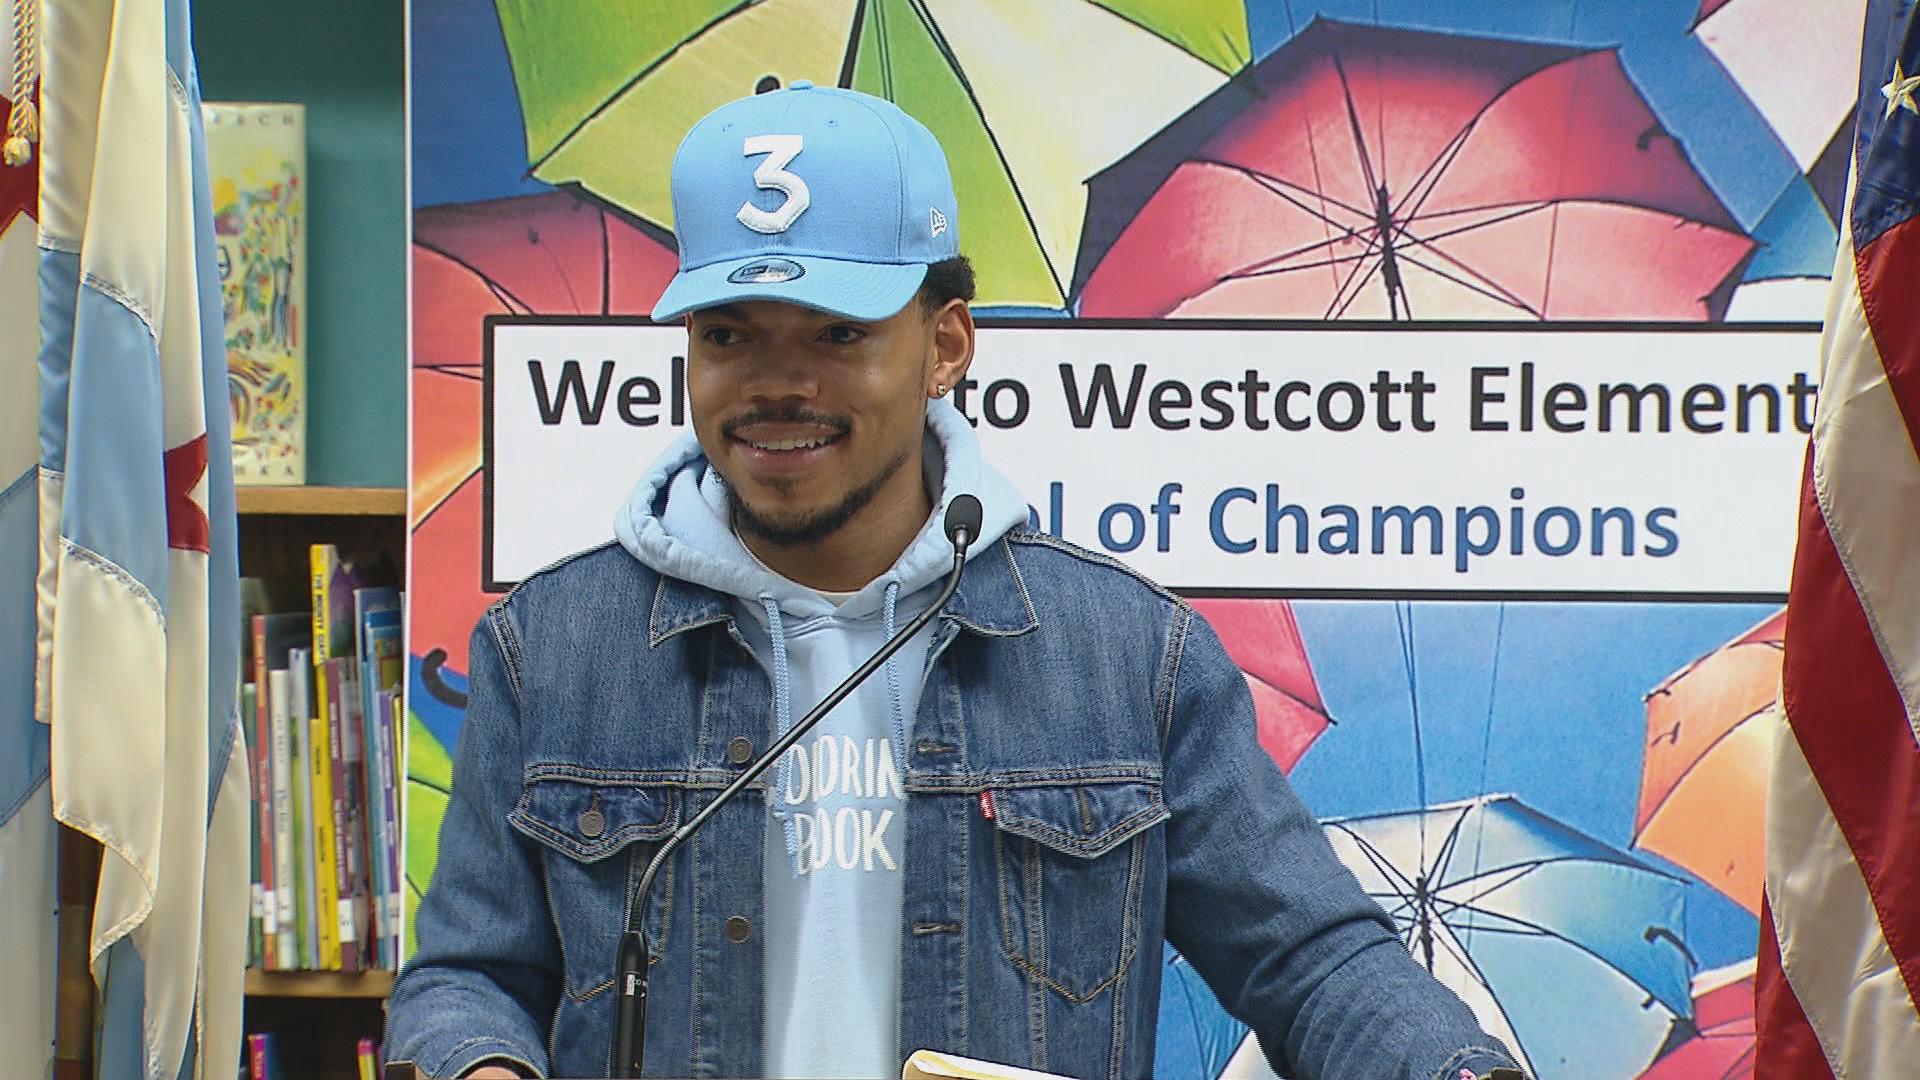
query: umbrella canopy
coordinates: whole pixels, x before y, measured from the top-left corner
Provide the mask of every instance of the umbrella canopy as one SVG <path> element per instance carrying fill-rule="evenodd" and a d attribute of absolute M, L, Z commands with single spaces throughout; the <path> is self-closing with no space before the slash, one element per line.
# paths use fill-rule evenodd
<path fill-rule="evenodd" d="M 1641 1075 L 1640 1080 L 1747 1080 L 1755 1075 L 1754 960 L 1750 959 L 1728 967 L 1700 973 L 1694 980 L 1694 1024 L 1697 1034 L 1660 1059 Z"/>
<path fill-rule="evenodd" d="M 457 204 L 420 209 L 414 218 L 413 307 L 414 416 L 412 485 L 416 526 L 480 468 L 481 403 L 480 384 L 486 315 L 563 314 L 646 314 L 678 266 L 669 236 L 573 192 L 560 191 L 470 204 Z M 457 647 L 464 659 L 465 628 L 457 628 Z"/>
<path fill-rule="evenodd" d="M 1809 18 L 1807 6 L 1794 0 L 1702 0 L 1693 31 L 1755 105 L 1804 172 L 1811 172 L 1838 137 L 1850 145 L 1859 67 L 1859 48 L 1867 0 L 1838 0 L 1820 5 L 1817 17 Z"/>
<path fill-rule="evenodd" d="M 1648 730 L 1641 789 L 1635 816 L 1634 844 L 1683 866 L 1757 915 L 1764 883 L 1764 827 L 1766 790 L 1777 723 L 1770 718 L 1781 680 L 1785 609 L 1664 680 L 1646 695 Z"/>
<path fill-rule="evenodd" d="M 681 138 L 697 119 L 726 101 L 802 79 L 857 89 L 892 100 L 931 128 L 950 158 L 963 228 L 963 248 L 980 272 L 979 303 L 1063 308 L 1084 213 L 1085 181 L 1227 79 L 1250 59 L 1244 5 L 1238 0 L 688 0 L 634 17 L 628 4 L 604 2 L 556 6 L 528 0 L 499 0 L 498 9 L 526 125 L 528 159 L 535 179 L 579 184 L 617 206 L 664 227 L 672 227 L 668 164 Z"/>
<path fill-rule="evenodd" d="M 1277 599 L 1220 598 L 1189 600 L 1221 638 L 1231 658 L 1244 673 L 1254 700 L 1259 741 L 1284 772 L 1290 772 L 1302 755 L 1331 722 L 1321 695 L 1290 602 Z"/>
<path fill-rule="evenodd" d="M 1416 959 L 1471 1006 L 1483 1026 L 1525 1059 L 1533 1076 L 1633 1077 L 1654 1058 L 1675 1025 L 1693 1012 L 1688 980 L 1692 961 L 1679 941 L 1685 883 L 1527 806 L 1510 795 L 1494 795 L 1412 811 L 1330 820 L 1324 826 L 1337 853 L 1389 915 Z"/>
<path fill-rule="evenodd" d="M 414 216 L 411 507 L 412 589 L 435 602 L 409 608 L 409 651 L 406 898 L 408 920 L 437 860 L 437 839 L 450 781 L 449 748 L 454 745 L 465 705 L 468 635 L 493 596 L 481 589 L 483 319 L 495 314 L 643 314 L 649 311 L 678 264 L 669 237 L 574 192 L 565 190 L 490 201 L 422 208 Z"/>
<path fill-rule="evenodd" d="M 1075 294 L 1081 316 L 1154 317 L 1708 319 L 1725 303 L 1722 284 L 1754 246 L 1645 103 L 1614 52 L 1319 20 L 1092 182 Z"/>

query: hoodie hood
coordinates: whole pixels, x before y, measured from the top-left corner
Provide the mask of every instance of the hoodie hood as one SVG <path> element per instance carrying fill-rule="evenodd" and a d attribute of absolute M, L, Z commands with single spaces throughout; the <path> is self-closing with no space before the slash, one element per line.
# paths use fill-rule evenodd
<path fill-rule="evenodd" d="M 903 597 L 941 579 L 952 566 L 952 549 L 943 530 L 948 501 L 960 493 L 973 493 L 983 504 L 982 534 L 971 546 L 967 558 L 975 558 L 1009 530 L 1029 519 L 1028 505 L 1009 480 L 982 461 L 974 429 L 945 398 L 931 402 L 928 409 L 924 463 L 929 491 L 936 493 L 928 521 L 890 569 L 838 606 L 811 589 L 773 573 L 758 562 L 733 533 L 727 483 L 709 463 L 692 431 L 688 431 L 654 462 L 615 517 L 615 534 L 623 548 L 655 571 L 707 587 L 759 606 L 770 597 L 782 610 L 801 617 L 834 613 L 854 620 L 879 611 L 891 586 Z"/>

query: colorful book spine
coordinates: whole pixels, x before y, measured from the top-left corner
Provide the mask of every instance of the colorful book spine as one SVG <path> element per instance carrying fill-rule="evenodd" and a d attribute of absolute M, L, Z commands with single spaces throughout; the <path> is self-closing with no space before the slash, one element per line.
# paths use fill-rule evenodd
<path fill-rule="evenodd" d="M 377 1045 L 374 1039 L 364 1037 L 358 1040 L 357 1053 L 360 1080 L 377 1080 L 379 1066 Z"/>
<path fill-rule="evenodd" d="M 328 660 L 323 671 L 329 702 L 328 730 L 332 776 L 334 844 L 337 898 L 336 914 L 342 969 L 350 972 L 362 970 L 359 895 L 360 857 L 354 839 L 357 829 L 358 810 L 354 790 L 348 700 L 347 659 L 336 656 Z"/>
<path fill-rule="evenodd" d="M 381 719 L 377 729 L 380 759 L 377 766 L 380 795 L 384 810 L 383 832 L 387 882 L 386 913 L 383 930 L 389 951 L 389 966 L 397 970 L 401 954 L 401 940 L 404 918 L 404 881 L 401 868 L 399 793 L 395 763 L 399 750 L 400 695 L 398 689 L 383 689 L 377 693 L 376 711 Z"/>
<path fill-rule="evenodd" d="M 318 939 L 317 968 L 325 970 L 339 970 L 341 966 L 338 911 L 339 907 L 338 871 L 335 847 L 336 836 L 329 712 L 319 671 L 312 671 L 308 675 L 315 690 L 314 713 L 307 718 L 310 745 L 309 778 L 313 809 L 310 825 L 315 875 L 315 927 Z"/>
<path fill-rule="evenodd" d="M 259 878 L 263 933 L 261 966 L 269 970 L 279 968 L 276 863 L 274 847 L 276 829 L 272 777 L 271 687 L 268 677 L 267 616 L 257 613 L 250 620 L 252 684 L 256 690 L 243 713 L 243 722 L 251 725 L 255 734 L 253 742 L 255 790 L 259 813 L 255 835 L 261 869 Z"/>
<path fill-rule="evenodd" d="M 340 900 L 333 820 L 333 792 L 329 729 L 331 705 L 324 673 L 326 663 L 331 657 L 331 595 L 333 574 L 338 565 L 338 552 L 333 544 L 319 543 L 310 546 L 311 615 L 313 644 L 312 659 L 314 710 L 311 718 L 313 744 L 316 748 L 311 779 L 315 795 L 315 846 L 319 893 L 319 911 L 328 915 L 318 920 L 321 936 L 321 968 L 336 970 L 342 969 L 337 912 Z"/>
<path fill-rule="evenodd" d="M 300 943 L 300 968 L 315 969 L 320 967 L 319 935 L 315 915 L 319 909 L 315 801 L 312 760 L 315 755 L 309 718 L 311 674 L 309 663 L 310 649 L 297 649 L 290 655 L 289 672 L 290 692 L 289 725 L 294 737 L 295 756 L 293 773 L 296 798 L 294 840 L 298 857 L 296 897 Z"/>
<path fill-rule="evenodd" d="M 296 967 L 298 941 L 295 928 L 297 919 L 295 863 L 292 767 L 292 741 L 288 711 L 290 690 L 288 670 L 276 669 L 267 673 L 267 696 L 270 700 L 271 782 L 274 811 L 274 886 L 277 928 L 276 952 L 267 967 L 276 971 Z"/>
<path fill-rule="evenodd" d="M 247 1036 L 249 1080 L 280 1080 L 276 1039 L 272 1033 L 252 1033 Z"/>
<path fill-rule="evenodd" d="M 259 740 L 254 726 L 250 721 L 257 691 L 254 683 L 246 682 L 240 688 L 241 715 L 249 719 L 241 724 L 249 783 L 249 836 L 255 840 L 249 848 L 250 886 L 248 949 L 248 967 L 265 967 L 266 893 L 263 884 L 263 870 L 259 840 L 262 835 L 261 822 L 263 810 L 261 772 L 255 764 Z"/>
<path fill-rule="evenodd" d="M 388 969 L 398 968 L 397 938 L 393 932 L 400 888 L 391 868 L 398 861 L 389 857 L 389 846 L 396 842 L 395 816 L 388 800 L 390 784 L 383 779 L 391 772 L 390 710 L 382 694 L 396 688 L 402 672 L 398 589 L 365 589 L 355 592 L 359 614 L 360 694 L 365 765 L 363 772 L 372 909 L 378 963 Z"/>

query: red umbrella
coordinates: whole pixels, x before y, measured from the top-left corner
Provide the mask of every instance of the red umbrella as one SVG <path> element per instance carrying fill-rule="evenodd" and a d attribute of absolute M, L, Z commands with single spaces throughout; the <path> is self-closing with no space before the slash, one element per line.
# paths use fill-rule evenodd
<path fill-rule="evenodd" d="M 1755 1075 L 1754 964 L 1753 959 L 1727 968 L 1701 973 L 1694 980 L 1694 1025 L 1698 1033 L 1661 1058 L 1641 1074 L 1640 1080 L 1745 1080 Z"/>
<path fill-rule="evenodd" d="M 1319 21 L 1092 181 L 1077 313 L 1087 317 L 1495 318 L 1704 320 L 1726 302 L 1715 290 L 1754 247 L 1626 77 L 1616 52 Z"/>
<path fill-rule="evenodd" d="M 450 669 L 465 674 L 468 632 L 492 597 L 481 588 L 480 497 L 483 319 L 488 314 L 646 314 L 677 267 L 677 256 L 664 234 L 568 190 L 480 203 L 418 209 L 414 217 L 412 474 L 414 501 L 412 578 L 420 595 L 434 598 L 411 609 L 411 652 L 418 656 L 441 649 Z"/>
<path fill-rule="evenodd" d="M 487 314 L 647 314 L 678 266 L 670 235 L 583 196 L 565 190 L 484 202 L 422 208 L 415 213 L 414 362 L 415 366 L 479 365 L 481 356 L 481 318 Z"/>
<path fill-rule="evenodd" d="M 1243 670 L 1254 699 L 1259 741 L 1283 771 L 1289 772 L 1308 748 L 1331 722 L 1317 686 L 1294 613 L 1286 600 L 1224 598 L 1189 601 L 1220 636 L 1232 660 Z"/>

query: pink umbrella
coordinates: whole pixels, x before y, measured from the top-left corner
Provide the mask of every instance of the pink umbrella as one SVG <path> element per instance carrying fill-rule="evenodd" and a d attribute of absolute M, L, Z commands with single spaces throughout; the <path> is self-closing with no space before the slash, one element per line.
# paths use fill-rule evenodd
<path fill-rule="evenodd" d="M 1702 973 L 1694 979 L 1694 1025 L 1698 1033 L 1665 1055 L 1641 1074 L 1640 1080 L 1745 1080 L 1755 1075 L 1754 975 L 1755 962 L 1751 959 L 1730 967 Z"/>
<path fill-rule="evenodd" d="M 1259 741 L 1283 771 L 1289 771 L 1331 722 L 1315 680 L 1295 616 L 1286 600 L 1224 598 L 1189 601 L 1221 638 L 1232 660 L 1243 670 L 1254 699 Z"/>
<path fill-rule="evenodd" d="M 1079 266 L 1093 268 L 1079 284 L 1078 314 L 1088 317 L 1484 318 L 1705 320 L 1726 302 L 1716 289 L 1754 247 L 1626 76 L 1616 52 L 1319 21 L 1093 180 Z"/>

